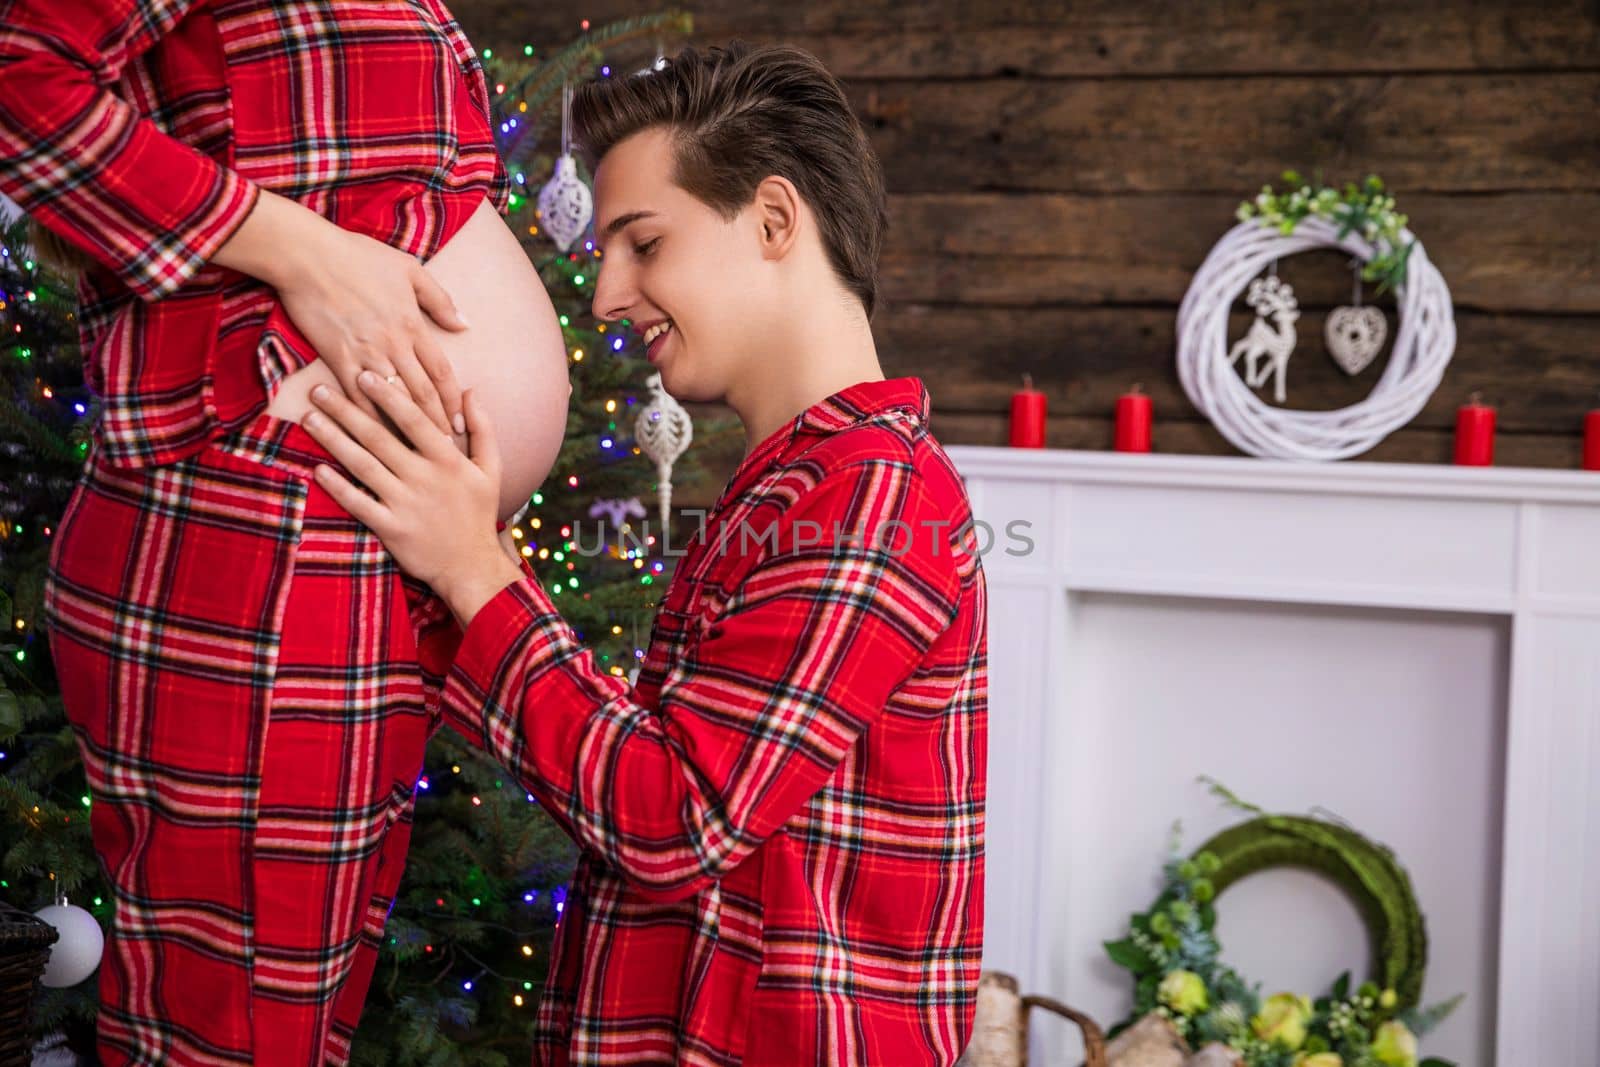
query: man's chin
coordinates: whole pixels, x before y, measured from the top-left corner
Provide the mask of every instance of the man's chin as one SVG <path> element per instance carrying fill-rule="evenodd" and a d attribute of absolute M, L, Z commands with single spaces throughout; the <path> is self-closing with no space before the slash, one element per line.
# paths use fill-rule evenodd
<path fill-rule="evenodd" d="M 661 376 L 662 389 L 680 403 L 705 403 L 710 401 L 704 396 L 704 390 L 698 387 L 692 379 L 687 379 L 672 366 L 664 366 L 657 369 Z"/>

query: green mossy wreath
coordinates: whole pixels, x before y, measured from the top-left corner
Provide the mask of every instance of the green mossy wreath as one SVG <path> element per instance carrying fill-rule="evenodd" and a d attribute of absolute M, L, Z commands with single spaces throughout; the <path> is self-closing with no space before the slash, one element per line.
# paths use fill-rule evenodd
<path fill-rule="evenodd" d="M 1216 834 L 1188 856 L 1178 850 L 1176 829 L 1161 894 L 1147 911 L 1132 915 L 1127 936 L 1104 945 L 1112 961 L 1130 971 L 1134 980 L 1132 1014 L 1107 1032 L 1112 1037 L 1150 1013 L 1164 1017 L 1193 1048 L 1217 1041 L 1235 1050 L 1246 1067 L 1449 1067 L 1446 1060 L 1419 1057 L 1417 1040 L 1450 1013 L 1461 997 L 1425 1009 L 1419 1006 L 1426 968 L 1427 942 L 1425 923 L 1411 881 L 1390 850 L 1342 824 L 1321 818 L 1272 814 L 1243 801 L 1216 782 L 1202 778 L 1229 805 L 1249 813 L 1250 819 Z M 1320 873 L 1344 890 L 1361 915 L 1371 942 L 1371 978 L 1358 984 L 1343 974 L 1317 999 L 1290 990 L 1263 997 L 1260 988 L 1226 964 L 1216 933 L 1215 897 L 1243 878 L 1270 868 L 1300 868 Z"/>
<path fill-rule="evenodd" d="M 1194 856 L 1210 851 L 1221 863 L 1209 879 L 1218 894 L 1236 882 L 1263 869 L 1287 867 L 1308 869 L 1325 875 L 1346 892 L 1364 920 L 1369 934 L 1373 965 L 1371 979 L 1381 989 L 1394 989 L 1401 1009 L 1414 1007 L 1420 1000 L 1426 966 L 1427 946 L 1425 923 L 1409 878 L 1388 849 L 1340 825 L 1298 816 L 1264 815 L 1222 831 L 1197 849 Z"/>

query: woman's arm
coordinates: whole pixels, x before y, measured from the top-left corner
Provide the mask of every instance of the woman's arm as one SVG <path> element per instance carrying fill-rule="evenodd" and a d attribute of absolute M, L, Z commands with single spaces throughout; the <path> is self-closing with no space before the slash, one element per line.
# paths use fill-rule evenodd
<path fill-rule="evenodd" d="M 12 0 L 0 14 L 0 189 L 33 217 L 113 271 L 143 300 L 157 300 L 185 284 L 251 213 L 259 190 L 254 184 L 191 147 L 171 138 L 107 88 L 119 79 L 125 65 L 174 28 L 196 4 L 191 0 Z"/>
<path fill-rule="evenodd" d="M 445 36 L 453 51 L 474 102 L 484 115 L 488 128 L 493 129 L 494 120 L 487 76 L 482 63 L 459 23 L 440 0 L 425 0 L 443 29 Z M 489 199 L 497 214 L 503 215 L 508 211 L 512 179 L 498 151 L 495 155 L 495 174 L 488 191 Z"/>
<path fill-rule="evenodd" d="M 179 289 L 210 260 L 276 286 L 290 317 L 335 373 L 350 398 L 370 413 L 377 411 L 353 383 L 362 368 L 401 376 L 408 390 L 444 433 L 460 423 L 460 392 L 449 363 L 428 338 L 422 324 L 425 313 L 447 329 L 465 329 L 450 300 L 414 258 L 372 239 L 345 231 L 292 200 L 267 192 L 243 176 L 162 131 L 107 88 L 119 79 L 125 66 L 203 5 L 192 0 L 14 0 L 0 5 L 0 189 L 37 220 L 113 271 L 139 298 L 153 302 Z"/>
<path fill-rule="evenodd" d="M 215 264 L 253 276 L 277 288 L 292 285 L 298 272 L 316 265 L 327 250 L 322 246 L 334 236 L 327 233 L 328 221 L 297 202 L 263 189 L 256 207 L 211 257 Z"/>

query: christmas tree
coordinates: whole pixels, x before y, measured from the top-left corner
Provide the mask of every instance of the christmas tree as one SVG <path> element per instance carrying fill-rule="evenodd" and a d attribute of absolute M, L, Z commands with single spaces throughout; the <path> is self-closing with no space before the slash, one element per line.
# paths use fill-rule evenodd
<path fill-rule="evenodd" d="M 8 214 L 0 224 L 0 487 L 0 622 L 7 627 L 0 639 L 0 900 L 30 912 L 55 902 L 58 893 L 95 914 L 104 927 L 110 895 L 91 848 L 88 823 L 88 792 L 75 741 L 63 712 L 44 637 L 39 628 L 45 569 L 52 535 L 81 469 L 97 407 L 80 370 L 73 284 L 33 256 L 24 219 Z M 83 1029 L 94 1019 L 94 982 L 87 981 L 69 990 L 47 990 L 35 1007 L 35 1023 L 42 1029 Z"/>
<path fill-rule="evenodd" d="M 690 31 L 688 16 L 670 13 L 609 24 L 543 56 L 530 45 L 481 50 L 494 102 L 496 132 L 514 184 L 508 220 L 538 268 L 562 322 L 573 386 L 565 442 L 554 470 L 511 532 L 536 573 L 605 670 L 628 677 L 643 654 L 656 602 L 695 523 L 676 517 L 670 535 L 657 516 L 657 469 L 642 453 L 633 428 L 651 370 L 626 326 L 595 321 L 590 308 L 600 261 L 590 230 L 561 250 L 544 231 L 537 197 L 563 149 L 563 88 L 585 78 L 626 74 L 651 64 L 665 42 Z M 357 1064 L 490 1064 L 522 1062 L 529 1051 L 529 1033 L 575 854 L 574 845 L 505 773 L 446 729 L 430 745 L 418 791 L 411 851 L 354 1048 Z M 0 899 L 30 911 L 53 902 L 61 890 L 108 926 L 109 893 L 94 859 L 87 827 L 88 795 L 39 627 L 39 602 L 51 533 L 79 472 L 96 409 L 82 379 L 70 284 L 31 258 L 20 221 L 4 230 L 0 269 L 0 454 L 6 487 L 0 536 L 0 603 L 12 621 L 0 654 Z M 91 1047 L 95 980 L 43 993 L 34 1007 L 37 1030 L 63 1030 L 77 1050 Z M 731 440 L 742 432 L 732 418 L 696 430 L 696 444 Z M 675 486 L 704 482 L 691 450 L 672 469 Z"/>

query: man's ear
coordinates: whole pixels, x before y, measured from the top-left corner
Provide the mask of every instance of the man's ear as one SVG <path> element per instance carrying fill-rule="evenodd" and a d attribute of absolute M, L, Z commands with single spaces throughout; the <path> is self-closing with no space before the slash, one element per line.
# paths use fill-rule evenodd
<path fill-rule="evenodd" d="M 755 208 L 761 227 L 761 247 L 764 258 L 780 259 L 787 255 L 794 245 L 802 222 L 801 199 L 796 188 L 789 179 L 774 174 L 762 180 L 755 192 Z"/>

